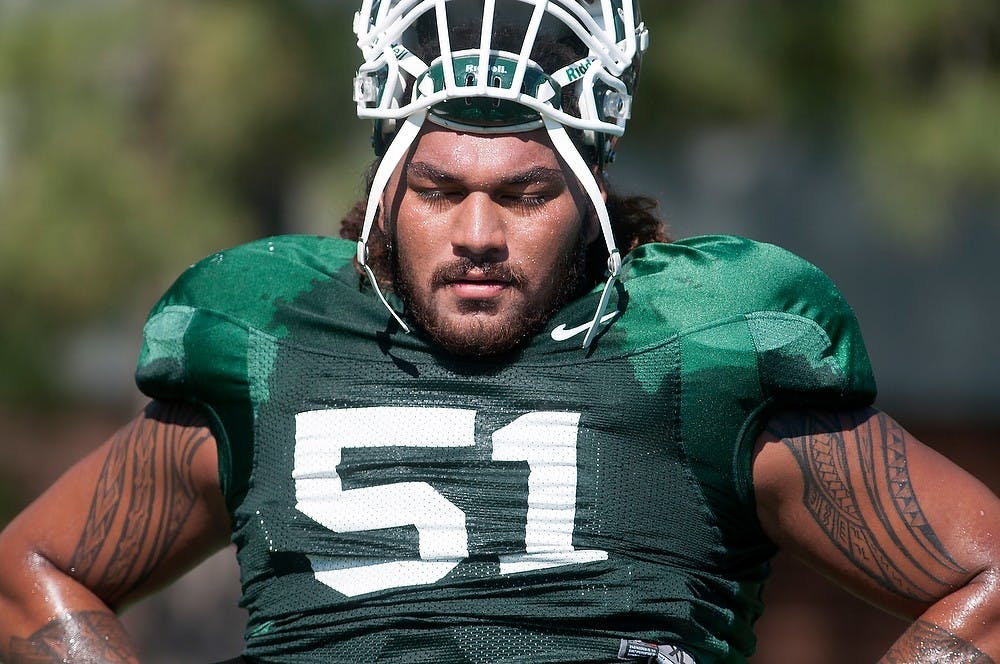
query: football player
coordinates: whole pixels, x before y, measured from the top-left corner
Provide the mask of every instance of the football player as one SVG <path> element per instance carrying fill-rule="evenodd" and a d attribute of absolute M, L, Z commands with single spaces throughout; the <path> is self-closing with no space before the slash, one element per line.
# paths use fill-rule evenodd
<path fill-rule="evenodd" d="M 433 662 L 437 663 L 744 662 L 751 654 L 769 560 L 781 547 L 878 606 L 912 620 L 884 662 L 991 662 L 1000 655 L 999 502 L 986 488 L 872 407 L 876 390 L 857 322 L 835 287 L 821 271 L 775 246 L 720 235 L 668 242 L 647 201 L 610 192 L 603 175 L 629 116 L 647 33 L 634 0 L 364 0 L 354 25 L 363 59 L 354 85 L 359 117 L 374 120 L 377 161 L 366 197 L 348 217 L 341 237 L 275 237 L 221 252 L 188 269 L 155 306 L 147 321 L 136 380 L 152 401 L 138 417 L 58 481 L 0 535 L 0 650 L 5 661 L 134 661 L 137 655 L 114 613 L 234 540 L 248 620 L 243 658 L 251 662 Z"/>

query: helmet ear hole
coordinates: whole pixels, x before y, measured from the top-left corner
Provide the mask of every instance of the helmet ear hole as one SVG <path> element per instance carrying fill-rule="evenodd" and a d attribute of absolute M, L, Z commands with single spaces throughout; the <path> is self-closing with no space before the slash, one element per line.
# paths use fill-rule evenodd
<path fill-rule="evenodd" d="M 384 120 L 375 120 L 373 123 L 373 130 L 371 140 L 373 151 L 376 156 L 380 158 L 384 155 L 389 146 L 392 142 L 397 130 L 398 124 L 394 119 L 386 119 Z"/>
<path fill-rule="evenodd" d="M 618 137 L 611 136 L 606 138 L 602 143 L 602 155 L 599 157 L 602 170 L 604 165 L 614 163 L 616 156 L 615 150 L 618 141 Z"/>

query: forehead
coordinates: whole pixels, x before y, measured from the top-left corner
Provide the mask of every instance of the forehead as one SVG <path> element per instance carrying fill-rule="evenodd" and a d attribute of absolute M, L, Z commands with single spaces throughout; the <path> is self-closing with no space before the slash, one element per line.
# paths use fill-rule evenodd
<path fill-rule="evenodd" d="M 540 167 L 565 172 L 564 164 L 553 147 L 547 133 L 543 130 L 511 134 L 482 134 L 466 133 L 435 126 L 424 128 L 419 137 L 408 161 L 412 163 L 425 163 L 442 172 L 457 176 L 471 176 L 523 171 Z"/>

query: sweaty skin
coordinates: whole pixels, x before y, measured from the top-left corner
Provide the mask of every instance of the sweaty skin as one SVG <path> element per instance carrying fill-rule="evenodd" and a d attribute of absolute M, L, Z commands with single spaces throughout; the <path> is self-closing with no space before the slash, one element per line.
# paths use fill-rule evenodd
<path fill-rule="evenodd" d="M 1000 503 L 989 490 L 964 471 L 914 438 L 890 417 L 872 408 L 851 412 L 788 412 L 775 417 L 759 440 L 753 471 L 759 513 L 766 531 L 775 542 L 863 598 L 888 611 L 915 620 L 882 660 L 884 664 L 907 662 L 989 663 L 1000 657 L 1000 546 L 995 535 L 1000 524 Z"/>
<path fill-rule="evenodd" d="M 777 414 L 759 439 L 752 468 L 757 509 L 764 529 L 776 544 L 876 605 L 914 621 L 883 659 L 883 664 L 982 663 L 1000 660 L 1000 544 L 997 540 L 1000 501 L 976 479 L 912 437 L 889 417 L 871 408 L 848 412 L 787 412 Z M 79 462 L 0 533 L 0 655 L 4 662 L 136 662 L 137 654 L 114 612 L 164 585 L 228 543 L 231 528 L 219 485 L 216 445 L 205 418 L 190 406 L 155 402 L 88 457 Z M 425 133 L 390 188 L 387 235 L 394 236 L 412 297 L 426 309 L 427 330 L 449 344 L 467 344 L 517 327 L 515 336 L 527 333 L 519 320 L 560 296 L 553 275 L 568 267 L 577 243 L 597 236 L 559 162 L 541 136 L 485 138 L 433 130 Z"/>
<path fill-rule="evenodd" d="M 395 281 L 412 317 L 444 347 L 454 354 L 487 356 L 508 351 L 537 331 L 555 311 L 580 290 L 586 247 L 598 237 L 600 227 L 589 217 L 579 184 L 568 172 L 543 130 L 523 134 L 483 135 L 456 132 L 432 126 L 424 130 L 411 154 L 398 167 L 387 188 L 380 225 L 391 239 L 399 262 Z"/>
<path fill-rule="evenodd" d="M 137 662 L 137 654 L 114 611 L 160 587 L 228 543 L 230 527 L 218 481 L 215 443 L 202 417 L 188 406 L 171 406 L 154 402 L 98 449 L 73 467 L 0 533 L 0 627 L 0 659 L 6 662 Z"/>

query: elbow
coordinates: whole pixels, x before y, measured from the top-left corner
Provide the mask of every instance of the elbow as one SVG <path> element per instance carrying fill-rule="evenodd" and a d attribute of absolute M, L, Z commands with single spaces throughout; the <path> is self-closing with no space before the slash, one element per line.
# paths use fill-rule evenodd
<path fill-rule="evenodd" d="M 960 622 L 965 622 L 974 616 L 978 619 L 988 618 L 996 624 L 1000 624 L 1000 560 L 993 559 L 991 564 L 982 568 L 973 575 L 965 586 L 956 592 L 966 597 L 967 601 L 960 603 L 956 612 L 955 618 Z"/>
<path fill-rule="evenodd" d="M 0 569 L 4 570 L 0 577 L 0 616 L 19 616 L 32 622 L 69 612 L 82 603 L 89 606 L 97 604 L 105 606 L 79 579 L 74 578 L 72 569 L 67 569 L 46 552 L 45 548 L 32 538 L 25 537 L 16 530 L 16 522 L 0 534 Z"/>

